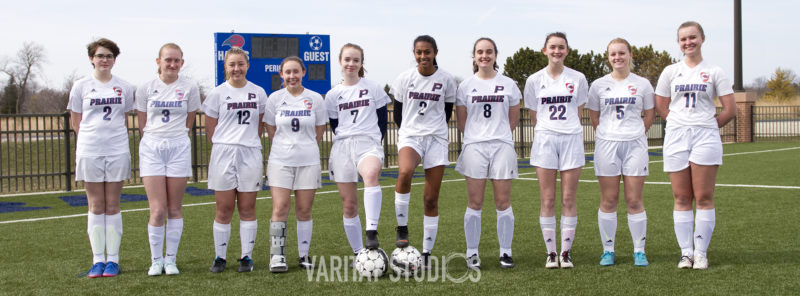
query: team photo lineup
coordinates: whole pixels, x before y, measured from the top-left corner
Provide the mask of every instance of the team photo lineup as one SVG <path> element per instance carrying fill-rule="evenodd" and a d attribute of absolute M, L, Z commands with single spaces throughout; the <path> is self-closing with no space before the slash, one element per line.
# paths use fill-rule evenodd
<path fill-rule="evenodd" d="M 709 248 L 716 222 L 714 192 L 724 150 L 719 130 L 737 116 L 732 80 L 719 67 L 704 61 L 701 49 L 706 37 L 701 24 L 689 20 L 676 27 L 676 42 L 685 57 L 664 69 L 655 85 L 633 71 L 632 47 L 623 37 L 610 40 L 605 49 L 611 72 L 592 82 L 582 73 L 564 65 L 571 48 L 566 34 L 558 31 L 544 36 L 541 51 L 547 58 L 547 66 L 528 76 L 521 91 L 516 82 L 498 71 L 498 46 L 492 38 L 481 37 L 472 44 L 472 75 L 461 81 L 437 65 L 437 40 L 424 34 L 408 42 L 417 65 L 399 74 L 385 92 L 383 85 L 366 78 L 365 59 L 369 52 L 355 43 L 346 43 L 337 54 L 343 80 L 323 95 L 303 86 L 310 71 L 299 56 L 288 56 L 279 64 L 280 89 L 270 94 L 246 78 L 250 65 L 250 53 L 234 45 L 223 54 L 224 82 L 210 91 L 202 102 L 198 84 L 179 74 L 184 64 L 182 47 L 170 42 L 157 49 L 157 78 L 136 86 L 111 73 L 121 49 L 112 40 L 100 38 L 86 46 L 93 74 L 74 82 L 67 107 L 76 136 L 75 181 L 83 181 L 88 205 L 87 230 L 92 257 L 88 278 L 115 277 L 122 271 L 119 252 L 124 230 L 120 205 L 124 181 L 131 178 L 131 158 L 126 115 L 135 109 L 141 136 L 138 148 L 139 169 L 150 209 L 146 235 L 151 252 L 148 276 L 180 275 L 178 252 L 184 229 L 183 198 L 193 172 L 190 134 L 198 111 L 204 113 L 205 135 L 212 145 L 208 169 L 208 189 L 214 190 L 215 214 L 211 227 L 214 253 L 209 272 L 218 273 L 226 271 L 233 219 L 237 214 L 241 249 L 237 272 L 253 272 L 260 213 L 256 212 L 257 193 L 269 185 L 272 207 L 268 227 L 269 246 L 268 271 L 278 274 L 294 268 L 313 270 L 316 263 L 309 252 L 314 228 L 312 210 L 317 190 L 323 187 L 320 144 L 328 126 L 334 135 L 327 172 L 341 199 L 343 229 L 354 258 L 349 267 L 364 277 L 377 278 L 391 270 L 406 277 L 430 269 L 439 230 L 439 202 L 452 134 L 447 126 L 453 114 L 463 141 L 454 169 L 465 179 L 467 206 L 462 217 L 466 246 L 460 263 L 470 270 L 481 270 L 481 220 L 488 179 L 495 207 L 498 251 L 493 264 L 503 269 L 543 267 L 515 265 L 512 249 L 516 219 L 511 202 L 513 180 L 520 178 L 518 159 L 529 158 L 537 176 L 539 188 L 527 187 L 540 201 L 538 222 L 544 247 L 541 258 L 546 269 L 576 269 L 571 253 L 578 222 L 578 184 L 586 162 L 581 115 L 587 107 L 595 136 L 594 169 L 598 185 L 597 234 L 603 245 L 596 247 L 600 266 L 617 265 L 617 255 L 629 257 L 636 268 L 651 265 L 646 253 L 647 217 L 643 196 L 650 161 L 646 134 L 657 115 L 666 120 L 663 148 L 663 171 L 668 174 L 673 200 L 674 261 L 679 269 L 711 269 Z M 397 178 L 394 190 L 395 234 L 380 233 L 381 237 L 395 235 L 394 251 L 387 255 L 379 242 L 378 227 L 384 195 L 380 182 L 390 108 L 397 131 Z M 512 134 L 520 123 L 521 108 L 528 109 L 535 131 L 529 155 L 517 155 Z M 619 196 L 623 194 L 633 253 L 622 254 L 615 251 Z M 420 164 L 424 173 L 424 194 L 412 197 L 412 180 Z M 265 131 L 271 146 L 268 156 L 262 156 L 262 136 Z M 411 202 L 423 204 L 422 226 L 418 214 L 409 210 Z M 287 244 L 296 241 L 297 254 L 287 254 Z M 297 222 L 289 226 L 291 207 Z M 582 220 L 595 218 L 592 213 L 582 215 Z M 358 213 L 363 202 L 363 222 Z M 722 106 L 718 115 L 715 100 Z M 665 207 L 650 211 L 668 212 Z"/>

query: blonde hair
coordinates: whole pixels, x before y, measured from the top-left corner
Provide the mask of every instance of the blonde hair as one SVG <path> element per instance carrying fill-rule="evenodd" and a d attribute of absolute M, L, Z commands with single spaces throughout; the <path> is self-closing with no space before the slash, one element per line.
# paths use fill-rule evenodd
<path fill-rule="evenodd" d="M 231 47 L 225 54 L 224 61 L 225 75 L 225 79 L 228 80 L 229 79 L 227 71 L 227 61 L 229 56 L 234 55 L 241 55 L 244 57 L 247 64 L 249 67 L 249 58 L 247 52 L 242 49 L 239 47 Z"/>
<path fill-rule="evenodd" d="M 684 28 L 693 26 L 697 28 L 700 33 L 701 37 L 702 37 L 704 41 L 705 39 L 704 31 L 702 27 L 698 22 L 694 21 L 686 21 L 679 26 L 678 31 Z M 680 38 L 679 35 L 678 38 Z"/>
<path fill-rule="evenodd" d="M 628 50 L 629 56 L 630 54 L 629 65 L 629 70 L 633 70 L 633 59 L 632 48 L 630 44 L 627 40 L 618 37 L 612 40 L 608 43 L 606 53 L 606 58 L 607 56 L 608 58 L 609 54 L 608 48 L 613 44 L 622 44 L 626 46 Z"/>

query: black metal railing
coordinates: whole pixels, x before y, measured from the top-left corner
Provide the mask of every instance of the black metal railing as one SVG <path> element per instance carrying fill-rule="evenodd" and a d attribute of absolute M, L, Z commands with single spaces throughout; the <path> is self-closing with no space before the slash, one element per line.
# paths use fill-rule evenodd
<path fill-rule="evenodd" d="M 795 141 L 800 140 L 800 106 L 753 106 L 751 114 L 752 116 L 751 122 L 753 123 L 752 136 L 753 141 Z"/>

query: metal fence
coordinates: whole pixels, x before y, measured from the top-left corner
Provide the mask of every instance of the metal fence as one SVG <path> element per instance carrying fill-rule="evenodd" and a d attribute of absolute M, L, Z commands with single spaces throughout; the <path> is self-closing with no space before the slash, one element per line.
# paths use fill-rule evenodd
<path fill-rule="evenodd" d="M 75 135 L 69 124 L 69 112 L 64 114 L 0 115 L 0 193 L 72 190 L 83 187 L 82 182 L 74 182 L 74 171 Z M 766 140 L 800 140 L 800 105 L 790 107 L 754 107 L 753 117 L 755 138 L 759 141 Z M 198 112 L 194 125 L 191 130 L 193 181 L 206 180 L 211 147 L 204 130 L 205 117 Z M 529 156 L 534 133 L 529 111 L 523 108 L 520 123 L 513 133 L 516 151 L 519 157 L 525 158 Z M 125 184 L 141 184 L 138 165 L 138 146 L 141 135 L 137 127 L 137 117 L 129 114 L 127 122 L 132 163 L 131 178 Z M 390 121 L 384 145 L 386 156 L 385 167 L 395 166 L 397 162 L 397 126 Z M 461 149 L 462 139 L 453 116 L 448 124 L 450 137 L 449 160 L 456 161 Z M 647 135 L 649 146 L 659 146 L 663 144 L 664 130 L 664 121 L 657 116 Z M 582 119 L 585 152 L 591 152 L 594 148 L 594 131 L 589 121 L 588 110 L 583 110 Z M 328 126 L 320 145 L 322 170 L 327 170 L 329 156 L 333 135 Z M 736 128 L 737 124 L 735 120 L 720 130 L 723 142 L 733 142 L 737 141 Z M 265 134 L 262 138 L 264 159 L 266 164 L 270 149 L 270 144 Z M 388 118 L 392 118 L 391 110 Z"/>

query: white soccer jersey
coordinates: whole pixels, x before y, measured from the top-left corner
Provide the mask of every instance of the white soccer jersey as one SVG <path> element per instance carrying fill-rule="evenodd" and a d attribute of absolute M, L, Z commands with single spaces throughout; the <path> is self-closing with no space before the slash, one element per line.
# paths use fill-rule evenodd
<path fill-rule="evenodd" d="M 75 82 L 70 93 L 67 109 L 82 114 L 82 119 L 80 124 L 75 154 L 85 156 L 105 156 L 130 153 L 128 135 L 126 123 L 126 114 L 133 109 L 134 101 L 134 87 L 127 82 L 114 76 L 106 83 L 98 81 L 91 74 Z"/>
<path fill-rule="evenodd" d="M 212 143 L 218 143 L 251 147 L 261 148 L 261 144 L 259 132 L 259 115 L 264 113 L 267 97 L 264 89 L 248 81 L 244 87 L 236 88 L 226 82 L 218 86 L 210 92 L 203 104 L 203 110 L 207 116 L 219 119 L 212 138 Z"/>
<path fill-rule="evenodd" d="M 351 86 L 345 86 L 341 84 L 336 86 L 326 94 L 325 100 L 329 118 L 338 119 L 338 126 L 334 137 L 334 141 L 353 136 L 369 136 L 379 143 L 381 142 L 381 134 L 378 124 L 378 119 L 375 111 L 391 102 L 389 97 L 380 85 L 372 81 L 362 78 L 359 82 Z"/>
<path fill-rule="evenodd" d="M 284 87 L 270 95 L 267 101 L 264 117 L 264 122 L 269 125 L 276 126 L 276 131 L 273 137 L 269 158 L 269 163 L 295 167 L 320 164 L 320 153 L 316 138 L 316 127 L 327 123 L 327 114 L 325 110 L 324 101 L 319 93 L 306 89 L 296 98 Z"/>
<path fill-rule="evenodd" d="M 600 112 L 599 123 L 596 129 L 596 138 L 613 141 L 629 141 L 641 137 L 645 132 L 644 123 L 641 116 L 643 110 L 650 110 L 654 108 L 654 91 L 648 80 L 631 72 L 623 81 L 616 81 L 610 74 L 604 76 L 594 81 L 589 90 L 587 107 L 591 110 Z"/>
<path fill-rule="evenodd" d="M 421 75 L 415 67 L 398 75 L 391 88 L 391 92 L 396 100 L 403 104 L 402 117 L 402 125 L 399 130 L 399 137 L 434 135 L 444 140 L 448 140 L 448 130 L 445 113 L 445 103 L 454 103 L 457 89 L 457 85 L 453 76 L 443 70 L 439 69 L 430 76 Z"/>
<path fill-rule="evenodd" d="M 474 75 L 463 81 L 458 87 L 456 105 L 467 107 L 467 116 L 463 140 L 463 145 L 486 141 L 498 140 L 513 145 L 513 139 L 508 116 L 509 108 L 519 104 L 522 96 L 521 92 L 513 80 L 498 73 L 494 78 L 486 80 L 481 79 Z"/>
<path fill-rule="evenodd" d="M 545 68 L 533 74 L 527 79 L 525 89 L 525 107 L 537 113 L 537 121 L 535 131 L 547 130 L 564 134 L 575 134 L 582 133 L 582 126 L 580 122 L 580 114 L 578 114 L 578 107 L 586 104 L 588 96 L 588 82 L 583 74 L 570 68 L 565 67 L 561 75 L 556 79 L 552 79 Z"/>
<path fill-rule="evenodd" d="M 175 81 L 168 85 L 158 78 L 150 81 L 138 87 L 136 91 L 136 110 L 147 113 L 147 120 L 143 132 L 165 138 L 171 138 L 183 135 L 187 135 L 189 128 L 186 127 L 187 113 L 198 110 L 200 106 L 200 97 L 199 90 L 196 84 L 191 80 L 180 77 Z"/>
<path fill-rule="evenodd" d="M 716 108 L 714 101 L 714 97 L 727 95 L 733 93 L 732 84 L 730 80 L 720 68 L 704 61 L 692 68 L 686 65 L 684 60 L 665 68 L 661 74 L 656 89 L 656 95 L 671 98 L 666 128 L 673 128 L 683 126 L 698 126 L 710 128 L 719 128 L 715 118 Z"/>

